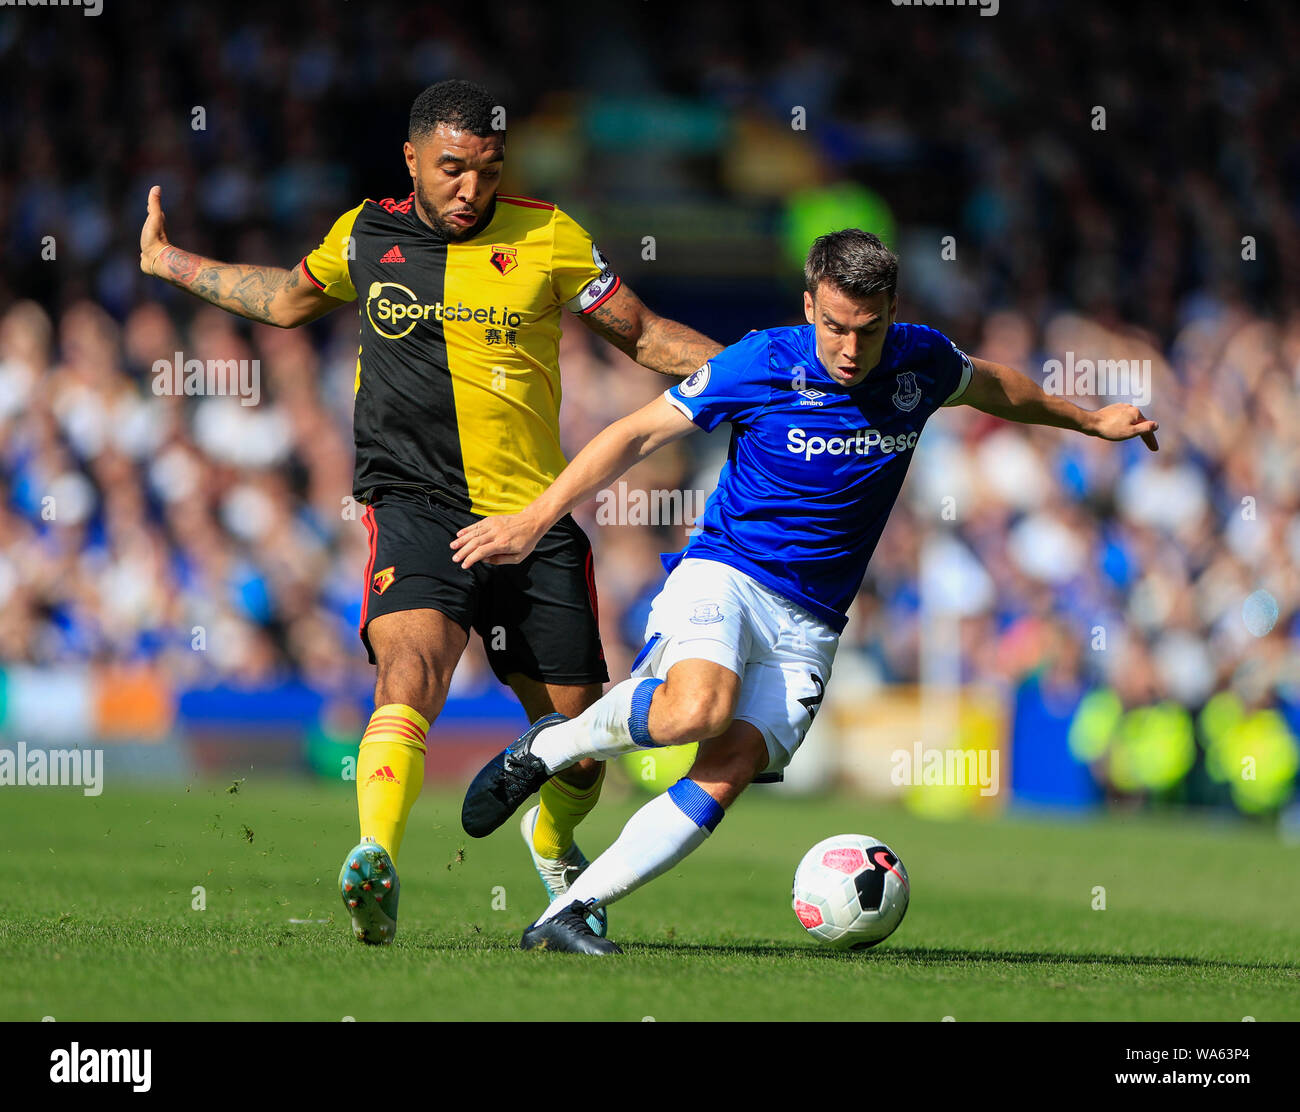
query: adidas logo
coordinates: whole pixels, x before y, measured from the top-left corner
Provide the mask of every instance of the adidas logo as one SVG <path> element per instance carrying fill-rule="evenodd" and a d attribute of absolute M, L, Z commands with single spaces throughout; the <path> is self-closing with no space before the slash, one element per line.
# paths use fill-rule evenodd
<path fill-rule="evenodd" d="M 395 244 L 379 260 L 380 263 L 390 263 L 405 262 L 406 260 L 401 251 L 399 246 Z"/>
<path fill-rule="evenodd" d="M 396 784 L 400 783 L 389 766 L 383 766 L 373 772 L 366 782 L 368 784 L 377 780 L 383 782 L 388 782 Z"/>

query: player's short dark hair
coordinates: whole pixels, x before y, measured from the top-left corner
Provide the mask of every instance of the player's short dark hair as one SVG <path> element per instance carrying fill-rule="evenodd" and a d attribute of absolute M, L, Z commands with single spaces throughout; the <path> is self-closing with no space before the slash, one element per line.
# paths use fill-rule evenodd
<path fill-rule="evenodd" d="M 817 238 L 809 249 L 804 268 L 806 290 L 814 295 L 822 281 L 828 281 L 847 296 L 862 298 L 885 291 L 891 300 L 897 285 L 898 259 L 876 235 L 854 228 L 850 228 L 823 235 Z"/>
<path fill-rule="evenodd" d="M 427 87 L 415 98 L 410 115 L 408 137 L 412 142 L 429 134 L 440 124 L 484 138 L 494 135 L 504 135 L 504 132 L 493 128 L 492 123 L 497 104 L 492 96 L 482 87 L 463 80 L 454 79 L 440 82 Z"/>

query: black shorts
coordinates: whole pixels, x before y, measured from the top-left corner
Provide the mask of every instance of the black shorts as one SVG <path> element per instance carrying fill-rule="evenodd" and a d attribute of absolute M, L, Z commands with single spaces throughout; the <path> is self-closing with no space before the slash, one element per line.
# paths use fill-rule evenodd
<path fill-rule="evenodd" d="M 500 681 L 516 672 L 543 683 L 574 685 L 608 682 L 609 677 L 598 629 L 598 608 L 591 547 L 586 535 L 568 514 L 544 535 L 532 553 L 520 564 L 492 566 L 481 562 L 467 571 L 453 561 L 450 545 L 458 530 L 483 518 L 447 505 L 417 488 L 389 488 L 373 492 L 363 515 L 370 544 L 359 632 L 372 664 L 377 662 L 367 634 L 367 623 L 381 614 L 423 608 L 435 609 L 482 638 L 492 670 Z"/>

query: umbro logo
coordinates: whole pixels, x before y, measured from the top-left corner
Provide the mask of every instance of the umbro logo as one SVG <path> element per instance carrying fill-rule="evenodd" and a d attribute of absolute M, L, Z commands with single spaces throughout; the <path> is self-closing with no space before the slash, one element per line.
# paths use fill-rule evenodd
<path fill-rule="evenodd" d="M 827 396 L 825 392 L 811 388 L 799 391 L 800 396 L 805 400 L 800 402 L 799 405 L 820 406 L 823 404 L 821 399 Z"/>
<path fill-rule="evenodd" d="M 407 261 L 401 251 L 399 246 L 395 244 L 379 260 L 380 263 L 395 263 Z"/>

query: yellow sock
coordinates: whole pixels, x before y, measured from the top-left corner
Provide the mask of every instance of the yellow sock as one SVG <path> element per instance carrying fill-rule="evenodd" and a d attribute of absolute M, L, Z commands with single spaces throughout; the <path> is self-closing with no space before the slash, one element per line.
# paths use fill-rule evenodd
<path fill-rule="evenodd" d="M 533 834 L 533 846 L 540 856 L 553 859 L 562 856 L 572 844 L 575 828 L 595 806 L 599 798 L 605 774 L 605 767 L 602 763 L 600 775 L 591 787 L 580 789 L 553 777 L 539 790 L 540 808 Z"/>
<path fill-rule="evenodd" d="M 357 768 L 357 790 L 361 838 L 372 837 L 396 860 L 408 817 L 422 786 L 425 752 L 425 738 L 430 724 L 419 712 L 403 704 L 387 704 L 376 709 L 361 740 Z"/>

